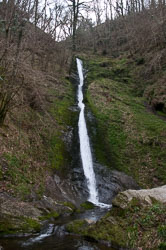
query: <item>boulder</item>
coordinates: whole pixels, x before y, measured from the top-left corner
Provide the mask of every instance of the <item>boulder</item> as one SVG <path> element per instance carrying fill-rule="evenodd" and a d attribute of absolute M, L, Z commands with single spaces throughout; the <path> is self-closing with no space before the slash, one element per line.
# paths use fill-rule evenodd
<path fill-rule="evenodd" d="M 155 200 L 161 203 L 166 203 L 166 185 L 163 186 L 151 189 L 132 190 L 129 190 L 119 193 L 113 201 L 112 203 L 113 205 L 121 208 L 124 209 L 128 206 L 129 202 L 134 198 L 135 198 L 143 203 L 143 204 L 152 205 L 153 201 Z"/>
<path fill-rule="evenodd" d="M 9 216 L 20 217 L 22 216 L 35 219 L 42 215 L 41 211 L 37 208 L 36 208 L 31 204 L 27 202 L 19 201 L 15 198 L 8 195 L 9 194 L 1 193 L 0 196 L 0 214 L 2 215 L 4 214 Z"/>
<path fill-rule="evenodd" d="M 97 183 L 100 200 L 100 202 L 107 203 L 105 204 L 110 204 L 114 198 L 118 193 L 129 189 L 133 189 L 135 190 L 140 189 L 140 188 L 133 178 L 129 176 L 122 172 L 114 170 L 115 171 L 112 171 L 107 167 L 97 163 L 96 164 L 95 162 L 94 167 L 96 178 L 96 183 Z"/>

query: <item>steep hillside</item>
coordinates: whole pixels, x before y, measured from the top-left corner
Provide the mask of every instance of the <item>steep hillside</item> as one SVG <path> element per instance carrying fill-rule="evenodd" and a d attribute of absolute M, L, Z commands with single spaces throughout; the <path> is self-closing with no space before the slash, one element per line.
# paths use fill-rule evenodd
<path fill-rule="evenodd" d="M 72 107 L 75 103 L 75 91 L 73 86 L 69 79 L 69 73 L 72 60 L 71 52 L 61 43 L 57 43 L 52 37 L 33 25 L 26 21 L 23 15 L 18 15 L 18 8 L 4 5 L 5 11 L 0 13 L 1 19 L 6 17 L 5 21 L 1 22 L 0 31 L 1 48 L 0 57 L 0 205 L 0 234 L 21 231 L 26 231 L 35 229 L 39 230 L 43 220 L 42 215 L 46 219 L 57 217 L 61 213 L 67 213 L 72 211 L 68 204 L 63 206 L 64 202 L 74 201 L 73 193 L 69 190 L 70 183 L 61 181 L 68 177 L 67 175 L 71 161 L 72 134 L 76 119 L 76 113 Z M 15 22 L 14 15 L 18 22 Z"/>
<path fill-rule="evenodd" d="M 67 134 L 70 133 L 70 127 L 72 123 L 71 111 L 69 109 L 74 102 L 74 96 L 72 87 L 70 82 L 64 79 L 57 79 L 53 76 L 45 75 L 40 73 L 40 78 L 36 77 L 37 82 L 34 87 L 28 86 L 22 93 L 24 99 L 24 104 L 14 107 L 10 113 L 7 116 L 3 125 L 0 129 L 0 135 L 1 153 L 0 158 L 1 166 L 0 171 L 1 185 L 0 190 L 17 195 L 21 195 L 22 198 L 33 198 L 32 193 L 37 194 L 40 196 L 43 195 L 45 188 L 44 182 L 46 181 L 47 176 L 56 171 L 63 172 L 67 165 L 66 163 L 68 160 L 67 146 L 65 146 L 65 140 L 67 140 Z M 28 100 L 31 106 L 33 102 L 33 107 L 29 106 Z M 33 101 L 28 99 L 33 98 Z"/>
<path fill-rule="evenodd" d="M 76 121 L 76 112 L 72 111 L 72 107 L 75 102 L 75 96 L 73 87 L 70 81 L 61 76 L 46 73 L 35 70 L 35 85 L 29 84 L 25 87 L 21 89 L 15 100 L 19 102 L 21 96 L 22 100 L 20 105 L 13 106 L 8 113 L 3 124 L 0 128 L 0 199 L 1 206 L 0 215 L 0 234 L 18 231 L 40 230 L 41 225 L 38 218 L 41 217 L 41 222 L 45 219 L 53 218 L 65 213 L 71 213 L 70 201 L 74 202 L 74 197 L 71 191 L 70 183 L 67 182 L 67 176 L 71 162 L 72 137 L 73 127 Z"/>
<path fill-rule="evenodd" d="M 115 18 L 111 19 L 107 18 L 105 22 L 93 27 L 91 22 L 86 21 L 81 24 L 78 30 L 77 41 L 79 50 L 85 53 L 102 55 L 114 58 L 128 58 L 129 63 L 134 62 L 132 71 L 134 79 L 135 96 L 144 96 L 148 105 L 155 111 L 164 117 L 166 113 L 166 95 L 165 97 L 166 89 L 166 63 L 165 59 L 166 55 L 166 32 L 165 28 L 166 18 L 166 7 L 165 2 L 160 1 L 160 2 L 151 1 L 146 3 L 146 8 L 141 0 L 137 6 L 137 3 L 125 1 L 118 4 L 114 10 Z"/>
<path fill-rule="evenodd" d="M 166 125 L 166 121 L 154 113 L 146 104 L 146 97 L 138 95 L 138 93 L 144 86 L 145 92 L 150 88 L 146 86 L 146 82 L 139 78 L 136 73 L 140 71 L 143 66 L 138 64 L 137 60 L 125 57 L 125 56 L 115 59 L 108 57 L 93 56 L 89 57 L 83 56 L 85 59 L 85 64 L 88 70 L 87 79 L 88 86 L 87 91 L 87 100 L 97 120 L 98 128 L 97 127 L 98 134 L 93 140 L 96 156 L 99 161 L 110 167 L 124 172 L 134 177 L 135 179 L 141 187 L 152 187 L 164 184 L 165 182 L 165 167 L 166 155 L 165 150 L 166 142 L 165 138 Z M 163 114 L 160 110 L 159 114 Z"/>
<path fill-rule="evenodd" d="M 2 2 L 0 13 L 0 85 L 0 190 L 23 200 L 32 200 L 43 196 L 46 191 L 49 177 L 57 172 L 61 175 L 67 167 L 70 156 L 69 152 L 70 150 L 70 137 L 73 121 L 73 113 L 69 109 L 74 103 L 74 91 L 68 76 L 71 64 L 72 58 L 70 51 L 61 43 L 56 42 L 50 34 L 45 32 L 35 23 L 29 21 L 35 13 L 26 11 L 21 4 L 15 4 L 15 2 Z"/>

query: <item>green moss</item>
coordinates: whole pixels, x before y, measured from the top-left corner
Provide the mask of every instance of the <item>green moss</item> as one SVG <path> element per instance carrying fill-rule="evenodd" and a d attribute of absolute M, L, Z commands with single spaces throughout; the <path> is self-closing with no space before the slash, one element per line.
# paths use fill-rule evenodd
<path fill-rule="evenodd" d="M 76 209 L 75 205 L 71 202 L 67 202 L 69 201 L 65 202 L 64 201 L 63 205 L 70 208 L 74 211 L 76 210 Z"/>
<path fill-rule="evenodd" d="M 162 242 L 161 244 L 160 242 L 159 249 L 164 250 L 166 249 L 166 242 Z"/>
<path fill-rule="evenodd" d="M 82 234 L 87 226 L 88 226 L 88 223 L 84 220 L 76 220 L 66 225 L 66 228 L 68 232 L 78 234 Z"/>
<path fill-rule="evenodd" d="M 60 137 L 60 136 L 56 135 L 58 136 L 53 135 L 51 138 L 50 142 L 51 150 L 49 152 L 49 157 L 51 164 L 52 168 L 54 168 L 58 170 L 59 169 L 63 166 L 64 166 L 65 162 L 65 156 L 67 153 L 65 149 L 65 147 L 64 143 Z"/>
<path fill-rule="evenodd" d="M 164 239 L 165 241 L 166 239 L 166 225 L 161 225 L 159 226 L 158 227 L 158 235 Z"/>
<path fill-rule="evenodd" d="M 56 121 L 56 122 L 58 126 L 59 127 L 52 131 L 52 136 L 51 134 L 50 139 L 48 142 L 49 148 L 48 155 L 49 153 L 49 158 L 52 168 L 59 170 L 65 169 L 65 167 L 71 159 L 70 160 L 70 155 L 66 147 L 66 145 L 63 139 L 65 133 L 69 132 L 68 131 L 68 127 L 73 126 L 74 126 L 76 118 L 76 113 L 71 111 L 70 107 L 74 104 L 75 100 L 74 99 L 74 91 L 73 87 L 71 83 L 65 79 L 66 85 L 65 83 L 64 90 L 60 93 L 55 91 L 54 89 L 50 90 L 51 92 L 55 97 L 50 107 L 50 112 L 53 117 Z"/>
<path fill-rule="evenodd" d="M 25 198 L 30 194 L 31 190 L 31 188 L 29 184 L 25 182 L 21 182 L 23 183 L 19 183 L 15 188 L 15 191 L 19 194 L 22 199 L 24 200 L 24 198 Z"/>
<path fill-rule="evenodd" d="M 33 232 L 31 231 L 39 232 L 41 228 L 41 225 L 38 220 L 32 219 L 33 218 L 21 217 L 12 217 L 8 216 L 8 217 L 0 219 L 0 235 L 13 234 L 14 234 L 22 232 Z"/>
<path fill-rule="evenodd" d="M 84 211 L 83 210 L 78 208 L 78 209 L 75 210 L 75 212 L 79 214 L 79 213 L 83 213 Z"/>
<path fill-rule="evenodd" d="M 109 241 L 115 243 L 121 247 L 126 246 L 126 242 L 127 234 L 122 226 L 117 224 L 115 225 L 110 225 L 110 223 L 105 222 L 102 222 L 98 223 L 93 227 L 88 230 L 86 234 L 96 239 L 97 240 L 104 240 Z"/>
<path fill-rule="evenodd" d="M 86 210 L 89 210 L 94 208 L 94 204 L 88 201 L 85 202 L 80 205 L 80 206 Z"/>
<path fill-rule="evenodd" d="M 66 82 L 65 86 L 64 87 L 64 91 L 60 94 L 61 93 L 56 93 L 55 90 L 51 90 L 51 94 L 52 92 L 56 97 L 53 102 L 53 103 L 50 108 L 50 111 L 51 113 L 58 123 L 60 125 L 64 126 L 64 127 L 73 125 L 74 114 L 70 109 L 71 106 L 74 105 L 75 100 L 74 99 L 74 89 L 71 83 L 65 79 L 64 81 Z"/>
<path fill-rule="evenodd" d="M 21 230 L 25 231 L 25 232 L 29 231 L 33 231 L 37 232 L 40 231 L 41 227 L 41 225 L 37 220 L 30 218 L 25 218 L 24 216 L 23 220 L 24 222 L 21 228 Z"/>
<path fill-rule="evenodd" d="M 43 216 L 39 217 L 40 220 L 48 220 L 53 218 L 54 219 L 58 218 L 60 215 L 58 212 L 54 211 L 51 212 Z"/>
<path fill-rule="evenodd" d="M 157 111 L 157 114 L 160 116 L 166 117 L 166 113 L 165 113 L 161 111 Z"/>
<path fill-rule="evenodd" d="M 11 234 L 15 232 L 16 230 L 15 226 L 9 221 L 7 219 L 4 221 L 0 221 L 0 235 L 9 234 Z"/>

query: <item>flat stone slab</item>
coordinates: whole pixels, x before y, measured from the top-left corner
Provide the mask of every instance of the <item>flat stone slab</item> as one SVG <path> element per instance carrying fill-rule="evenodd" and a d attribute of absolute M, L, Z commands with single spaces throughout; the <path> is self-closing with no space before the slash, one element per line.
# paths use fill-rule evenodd
<path fill-rule="evenodd" d="M 162 203 L 166 203 L 166 185 L 163 186 L 151 189 L 132 190 L 129 190 L 119 193 L 113 201 L 113 205 L 116 206 L 123 208 L 123 209 L 127 207 L 128 203 L 134 198 L 138 199 L 138 200 L 142 201 L 147 204 L 151 205 L 153 202 L 155 200 Z"/>

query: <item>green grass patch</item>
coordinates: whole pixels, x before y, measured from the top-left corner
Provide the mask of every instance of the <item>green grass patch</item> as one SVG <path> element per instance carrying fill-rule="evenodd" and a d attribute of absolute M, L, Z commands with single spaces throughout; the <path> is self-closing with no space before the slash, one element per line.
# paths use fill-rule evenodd
<path fill-rule="evenodd" d="M 0 161 L 0 178 L 3 182 L 4 190 L 15 196 L 17 196 L 24 200 L 32 198 L 31 194 L 35 193 L 37 198 L 41 198 L 45 190 L 46 176 L 51 175 L 56 171 L 60 171 L 65 175 L 70 162 L 71 162 L 70 149 L 70 142 L 68 142 L 68 133 L 71 133 L 72 128 L 75 124 L 77 114 L 70 107 L 75 104 L 74 91 L 73 85 L 65 79 L 60 79 L 62 80 L 48 82 L 48 89 L 42 89 L 42 91 L 46 91 L 45 94 L 47 101 L 43 99 L 43 107 L 38 111 L 26 106 L 26 112 L 19 109 L 17 118 L 12 113 L 10 124 L 5 129 L 1 128 L 2 136 L 8 134 L 8 136 L 1 137 L 1 140 L 4 141 L 4 146 L 6 153 L 1 154 Z"/>
<path fill-rule="evenodd" d="M 51 167 L 57 169 L 57 170 L 63 167 L 65 163 L 65 154 L 67 154 L 67 152 L 66 152 L 64 143 L 60 137 L 60 136 L 57 135 L 56 137 L 55 135 L 53 136 L 52 137 L 50 141 L 51 150 L 49 152 L 49 158 L 51 163 Z"/>
<path fill-rule="evenodd" d="M 161 111 L 157 111 L 157 113 L 158 115 L 163 117 L 166 118 L 166 113 L 165 113 Z"/>
<path fill-rule="evenodd" d="M 104 240 L 112 242 L 117 244 L 122 247 L 127 247 L 130 249 L 138 249 L 139 247 L 143 249 L 149 249 L 149 245 L 154 247 L 151 249 L 158 249 L 161 243 L 165 241 L 165 214 L 166 210 L 165 205 L 156 202 L 150 206 L 144 205 L 138 200 L 134 198 L 128 205 L 125 209 L 122 209 L 115 207 L 109 212 L 100 220 L 96 224 L 92 225 L 82 232 L 83 235 L 87 235 L 98 240 Z"/>
<path fill-rule="evenodd" d="M 144 106 L 144 101 L 143 97 L 136 96 L 134 93 L 135 80 L 133 76 L 133 66 L 138 67 L 136 64 L 132 63 L 127 59 L 105 59 L 98 57 L 86 61 L 85 65 L 88 67 L 87 84 L 87 88 L 86 95 L 88 103 L 96 118 L 97 124 L 97 135 L 92 138 L 93 143 L 97 160 L 101 163 L 107 165 L 111 168 L 122 171 L 134 177 L 137 182 L 143 187 L 150 187 L 164 184 L 166 180 L 166 154 L 165 150 L 166 140 L 166 122 L 153 114 L 149 113 Z M 107 60 L 106 66 L 102 67 L 103 60 Z M 108 71 L 107 73 L 101 74 L 99 73 Z M 126 76 L 129 80 L 126 81 Z"/>
<path fill-rule="evenodd" d="M 51 165 L 53 169 L 60 170 L 64 169 L 66 165 L 70 162 L 70 155 L 66 147 L 66 145 L 64 141 L 65 133 L 67 133 L 69 128 L 70 127 L 74 126 L 76 119 L 76 113 L 71 110 L 71 106 L 74 105 L 74 89 L 72 85 L 69 81 L 65 80 L 66 82 L 64 89 L 59 92 L 57 92 L 53 89 L 54 90 L 50 90 L 53 95 L 55 95 L 54 101 L 50 107 L 50 112 L 53 117 L 55 120 L 57 125 L 56 129 L 52 131 L 52 133 L 48 142 L 49 150 L 48 155 L 49 153 L 49 158 Z"/>

